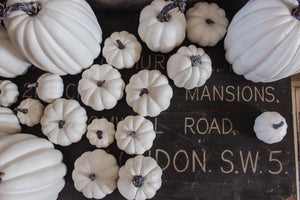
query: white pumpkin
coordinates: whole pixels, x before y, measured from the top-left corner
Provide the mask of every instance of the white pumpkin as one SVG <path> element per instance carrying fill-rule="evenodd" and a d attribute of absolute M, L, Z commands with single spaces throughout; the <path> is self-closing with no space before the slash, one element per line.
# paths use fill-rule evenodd
<path fill-rule="evenodd" d="M 141 11 L 139 20 L 138 33 L 141 39 L 145 42 L 149 49 L 155 52 L 159 51 L 163 53 L 167 53 L 174 49 L 174 48 L 182 43 L 185 38 L 186 22 L 185 16 L 183 12 L 185 8 L 185 3 L 183 0 L 179 6 L 178 1 L 171 1 L 173 2 L 162 0 L 153 0 L 151 4 L 147 6 Z M 180 7 L 180 11 L 178 8 L 175 7 Z"/>
<path fill-rule="evenodd" d="M 87 132 L 86 136 L 91 144 L 96 146 L 98 148 L 103 148 L 108 147 L 112 142 L 113 144 L 115 133 L 114 124 L 110 122 L 106 119 L 104 118 L 100 118 L 102 119 L 94 119 L 87 127 Z"/>
<path fill-rule="evenodd" d="M 160 71 L 156 70 L 142 70 L 131 77 L 128 84 L 125 89 L 126 93 L 126 100 L 129 106 L 131 106 L 135 112 L 136 112 L 140 115 L 154 117 L 159 115 L 160 113 L 168 108 L 170 104 L 170 101 L 173 95 L 173 91 L 168 81 L 167 77 L 163 75 Z"/>
<path fill-rule="evenodd" d="M 117 104 L 118 100 L 122 98 L 125 85 L 124 81 L 122 80 L 121 75 L 118 70 L 107 64 L 102 65 L 94 64 L 91 68 L 84 71 L 82 75 L 82 79 L 79 81 L 78 90 L 79 94 L 81 95 L 81 99 L 84 104 L 93 108 L 94 110 L 99 111 L 106 109 L 111 109 Z"/>
<path fill-rule="evenodd" d="M 282 1 L 284 0 L 269 0 L 265 1 L 257 0 L 251 0 L 235 15 L 229 26 L 225 40 L 226 58 L 232 65 L 234 72 L 240 75 L 244 75 L 246 79 L 256 82 L 272 82 L 300 72 L 300 58 L 299 53 L 300 39 L 298 36 L 300 29 L 300 22 L 296 18 L 296 16 L 292 16 L 292 10 L 298 7 L 296 0 Z M 300 20 L 298 11 L 297 15 Z"/>
<path fill-rule="evenodd" d="M 100 44 L 102 40 L 102 31 L 95 15 L 89 4 L 84 0 L 42 0 L 32 3 L 28 0 L 8 0 L 6 4 L 8 8 L 17 4 L 21 7 L 25 4 L 30 4 L 32 9 L 26 12 L 22 11 L 11 12 L 4 20 L 10 40 L 19 51 L 33 64 L 40 69 L 60 75 L 71 74 L 76 74 L 80 72 L 91 65 L 100 52 Z M 31 12 L 32 17 L 26 13 Z"/>
<path fill-rule="evenodd" d="M 117 128 L 115 136 L 117 143 L 118 148 L 125 151 L 126 153 L 131 154 L 143 154 L 143 153 L 151 148 L 153 144 L 153 142 L 156 136 L 152 122 L 148 120 L 141 116 L 127 116 L 124 120 L 121 121 L 117 124 Z"/>
<path fill-rule="evenodd" d="M 67 146 L 71 144 L 79 141 L 82 137 L 86 130 L 87 115 L 85 110 L 77 101 L 73 99 L 69 100 L 61 98 L 56 100 L 52 103 L 46 106 L 43 117 L 42 116 L 41 121 L 42 133 L 47 136 L 50 141 L 56 144 L 63 146 Z"/>
<path fill-rule="evenodd" d="M 57 99 L 62 97 L 64 89 L 64 84 L 62 78 L 58 75 L 50 73 L 45 73 L 39 77 L 36 83 L 30 84 L 29 83 L 28 87 L 35 87 L 38 98 L 47 103 L 51 103 L 55 101 Z"/>
<path fill-rule="evenodd" d="M 192 89 L 196 87 L 199 87 L 205 84 L 206 80 L 211 76 L 212 72 L 211 60 L 209 56 L 205 52 L 202 48 L 198 48 L 193 45 L 186 47 L 184 46 L 179 49 L 176 54 L 174 54 L 168 59 L 167 66 L 167 72 L 168 76 L 172 79 L 177 87 L 183 87 L 186 89 Z"/>
<path fill-rule="evenodd" d="M 18 86 L 9 80 L 0 80 L 0 105 L 3 106 L 8 107 L 15 103 L 17 100 L 19 95 Z"/>
<path fill-rule="evenodd" d="M 11 109 L 4 107 L 0 107 L 0 136 L 14 134 L 14 133 L 18 133 L 21 131 L 21 127 L 19 121 L 17 117 Z"/>
<path fill-rule="evenodd" d="M 287 124 L 285 118 L 281 116 L 278 112 L 273 112 L 267 111 L 265 112 L 264 112 L 255 119 L 254 127 L 254 131 L 256 134 L 257 138 L 266 143 L 271 144 L 280 142 L 283 139 L 287 132 Z"/>
<path fill-rule="evenodd" d="M 113 155 L 106 153 L 104 150 L 98 149 L 91 152 L 86 152 L 81 155 L 75 162 L 73 171 L 72 176 L 76 190 L 81 191 L 86 198 L 102 199 L 108 194 L 112 193 L 117 186 L 117 181 L 118 177 L 119 167 L 115 158 Z"/>
<path fill-rule="evenodd" d="M 127 199 L 131 200 L 135 199 L 136 200 L 141 200 L 150 199 L 154 197 L 157 191 L 161 186 L 162 182 L 161 178 L 162 174 L 162 170 L 154 159 L 150 157 L 146 157 L 139 155 L 126 161 L 125 165 L 121 167 L 119 172 L 118 189 L 121 194 Z"/>
<path fill-rule="evenodd" d="M 5 200 L 56 200 L 60 191 L 62 190 L 65 184 L 64 175 L 65 177 L 67 169 L 63 161 L 63 156 L 61 152 L 55 149 L 52 143 L 45 139 L 39 138 L 30 134 L 15 134 L 7 136 L 1 137 L 0 138 L 0 199 Z"/>
<path fill-rule="evenodd" d="M 1 26 L 0 27 L 0 61 L 1 59 L 0 66 L 0 76 L 8 78 L 14 78 L 20 75 L 22 75 L 26 73 L 31 65 L 24 57 L 25 56 L 21 55 L 11 42 L 8 37 L 7 31 Z"/>
<path fill-rule="evenodd" d="M 26 99 L 21 101 L 18 107 L 14 109 L 17 113 L 17 116 L 21 124 L 27 125 L 27 126 L 31 127 L 36 125 L 40 123 L 41 117 L 43 116 L 44 106 L 39 100 L 30 98 L 28 98 Z"/>
<path fill-rule="evenodd" d="M 107 63 L 117 68 L 118 69 L 128 68 L 132 68 L 136 62 L 140 59 L 140 55 L 142 50 L 142 46 L 141 45 L 133 34 L 131 34 L 126 31 L 122 31 L 120 32 L 116 32 L 112 33 L 110 37 L 105 40 L 103 50 L 103 56 L 106 60 Z"/>
<path fill-rule="evenodd" d="M 191 8 L 186 12 L 186 16 L 187 24 L 186 28 L 187 32 L 187 36 L 190 41 L 194 43 L 198 43 L 201 46 L 214 46 L 223 38 L 226 33 L 228 24 L 229 22 L 227 18 L 226 19 L 226 14 L 224 10 L 214 3 L 198 2 Z"/>

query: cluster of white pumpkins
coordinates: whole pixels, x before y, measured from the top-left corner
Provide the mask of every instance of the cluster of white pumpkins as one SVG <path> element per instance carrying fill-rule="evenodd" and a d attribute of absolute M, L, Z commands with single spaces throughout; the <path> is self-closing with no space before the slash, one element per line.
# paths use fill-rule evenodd
<path fill-rule="evenodd" d="M 95 15 L 89 4 L 84 0 L 44 0 L 37 3 L 24 0 L 8 0 L 2 11 L 6 29 L 0 27 L 0 77 L 14 78 L 27 72 L 31 64 L 47 72 L 34 83 L 27 86 L 36 88 L 37 96 L 44 104 L 38 100 L 29 98 L 22 101 L 14 110 L 18 115 L 8 108 L 16 102 L 19 94 L 17 85 L 7 79 L 0 82 L 0 121 L 1 128 L 0 139 L 0 199 L 56 199 L 64 186 L 64 177 L 67 169 L 63 163 L 62 153 L 55 149 L 52 143 L 65 146 L 79 141 L 85 133 L 91 144 L 99 148 L 108 147 L 115 139 L 119 148 L 129 154 L 137 155 L 120 168 L 113 156 L 100 149 L 82 154 L 75 162 L 72 175 L 76 189 L 81 192 L 88 198 L 103 198 L 117 187 L 124 198 L 141 200 L 152 198 L 161 186 L 162 170 L 153 158 L 141 156 L 144 152 L 150 149 L 156 136 L 152 122 L 144 118 L 157 116 L 169 107 L 173 92 L 167 77 L 157 70 L 142 70 L 131 77 L 126 86 L 118 70 L 131 68 L 140 58 L 142 47 L 135 36 L 126 31 L 116 32 L 105 40 L 102 53 L 107 63 L 102 65 L 92 64 L 101 52 L 102 31 Z M 300 40 L 291 38 L 297 30 L 299 21 L 287 13 L 296 6 L 295 2 L 276 0 L 265 1 L 253 0 L 238 12 L 230 24 L 225 41 L 226 57 L 233 66 L 234 71 L 255 82 L 268 82 L 281 79 L 299 71 L 297 52 Z M 216 45 L 226 34 L 228 23 L 225 12 L 214 3 L 198 2 L 184 14 L 185 1 L 179 0 L 166 1 L 162 0 L 155 0 L 141 11 L 138 32 L 140 39 L 154 52 L 168 53 L 180 45 L 186 37 L 192 42 L 204 47 Z M 173 80 L 176 86 L 190 89 L 204 85 L 212 72 L 212 61 L 202 48 L 192 45 L 180 47 L 167 61 L 167 76 Z M 117 124 L 116 131 L 113 124 L 104 118 L 94 120 L 87 126 L 87 113 L 79 102 L 62 98 L 64 87 L 61 75 L 82 73 L 82 77 L 79 81 L 78 88 L 82 103 L 97 111 L 112 109 L 123 96 L 125 90 L 127 103 L 139 115 L 128 116 Z M 266 112 L 257 118 L 254 126 L 254 130 L 258 138 L 267 143 L 280 142 L 286 133 L 287 125 L 285 119 L 276 112 Z M 41 124 L 42 131 L 50 141 L 28 134 L 19 134 L 21 128 L 20 123 L 30 126 Z M 269 7 L 278 11 L 280 20 L 262 13 Z M 261 23 L 252 22 L 254 19 Z M 278 27 L 275 31 L 270 28 Z"/>

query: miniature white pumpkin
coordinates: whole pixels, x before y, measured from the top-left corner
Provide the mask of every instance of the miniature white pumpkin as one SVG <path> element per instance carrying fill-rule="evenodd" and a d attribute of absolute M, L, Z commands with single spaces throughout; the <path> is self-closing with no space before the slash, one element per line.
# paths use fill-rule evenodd
<path fill-rule="evenodd" d="M 79 94 L 81 95 L 81 99 L 84 104 L 89 106 L 93 108 L 94 110 L 99 111 L 106 109 L 111 109 L 116 105 L 118 100 L 122 98 L 125 85 L 124 81 L 122 80 L 121 75 L 118 70 L 107 64 L 100 65 L 96 64 L 91 67 L 91 68 L 84 71 L 82 75 L 82 79 L 79 81 L 78 90 Z"/>
<path fill-rule="evenodd" d="M 140 55 L 142 50 L 142 46 L 141 45 L 133 34 L 131 34 L 126 31 L 122 31 L 120 32 L 116 32 L 112 33 L 110 37 L 105 40 L 103 50 L 103 56 L 106 60 L 107 63 L 119 69 L 128 68 L 132 68 L 136 62 L 140 59 Z"/>
<path fill-rule="evenodd" d="M 194 43 L 198 43 L 201 46 L 214 46 L 223 38 L 226 33 L 228 24 L 229 22 L 227 18 L 226 19 L 226 14 L 224 10 L 214 3 L 198 2 L 191 8 L 186 12 L 187 24 L 186 28 L 187 32 L 187 36 L 190 41 Z"/>
<path fill-rule="evenodd" d="M 0 107 L 0 136 L 7 135 L 11 134 L 18 133 L 21 131 L 21 127 L 19 121 L 17 117 L 11 109 L 4 107 Z"/>
<path fill-rule="evenodd" d="M 100 118 L 102 119 L 94 119 L 87 127 L 87 132 L 86 136 L 89 140 L 90 144 L 94 145 L 98 148 L 104 148 L 109 146 L 114 140 L 115 133 L 114 124 L 110 122 L 106 119 L 104 118 Z"/>
<path fill-rule="evenodd" d="M 256 82 L 273 82 L 300 72 L 300 58 L 299 53 L 300 39 L 298 36 L 300 29 L 300 17 L 299 8 L 297 8 L 297 1 L 269 0 L 265 1 L 257 0 L 251 0 L 235 15 L 229 26 L 225 40 L 226 59 L 231 63 L 235 73 L 242 75 L 247 79 Z M 295 8 L 295 12 L 291 11 Z"/>
<path fill-rule="evenodd" d="M 0 81 L 0 105 L 7 107 L 8 107 L 15 103 L 16 102 L 19 95 L 18 86 L 9 80 L 4 80 Z"/>
<path fill-rule="evenodd" d="M 39 77 L 36 83 L 30 84 L 29 83 L 28 87 L 35 87 L 38 98 L 47 103 L 51 103 L 55 101 L 57 99 L 62 97 L 64 89 L 64 84 L 62 78 L 58 75 L 50 73 L 45 73 Z"/>
<path fill-rule="evenodd" d="M 186 26 L 186 20 L 183 12 L 185 8 L 185 2 L 181 1 L 175 0 L 171 2 L 163 0 L 153 0 L 151 4 L 147 6 L 141 11 L 139 20 L 138 33 L 141 39 L 145 42 L 149 49 L 155 52 L 159 51 L 163 53 L 169 52 L 182 43 L 185 38 Z M 175 7 L 181 8 L 179 9 Z"/>
<path fill-rule="evenodd" d="M 129 106 L 131 106 L 135 112 L 136 112 L 140 115 L 154 117 L 159 115 L 160 113 L 168 108 L 170 104 L 170 101 L 173 95 L 173 91 L 168 81 L 167 77 L 163 75 L 160 71 L 156 70 L 142 70 L 131 77 L 128 84 L 125 89 L 126 93 L 126 100 Z"/>
<path fill-rule="evenodd" d="M 193 45 L 186 47 L 181 47 L 177 52 L 177 53 L 172 55 L 168 60 L 167 65 L 167 72 L 168 76 L 172 79 L 177 87 L 183 87 L 186 89 L 192 89 L 196 87 L 199 87 L 205 84 L 206 80 L 211 76 L 212 72 L 211 60 L 209 56 L 205 52 L 202 48 L 198 48 Z"/>
<path fill-rule="evenodd" d="M 95 15 L 89 4 L 84 0 L 47 0 L 32 2 L 25 0 L 8 0 L 6 5 L 9 10 L 10 6 L 26 7 L 23 5 L 30 5 L 31 10 L 19 11 L 12 12 L 5 17 L 4 20 L 10 40 L 19 51 L 33 64 L 40 69 L 60 75 L 71 74 L 76 74 L 80 72 L 91 65 L 100 52 L 100 44 L 102 40 L 102 31 Z"/>
<path fill-rule="evenodd" d="M 0 137 L 0 199 L 5 200 L 40 200 L 44 199 L 51 200 L 56 200 L 60 191 L 62 190 L 65 184 L 64 175 L 65 177 L 67 169 L 63 161 L 63 156 L 61 152 L 55 149 L 52 143 L 45 139 L 39 138 L 30 134 L 16 134 L 7 136 Z"/>
<path fill-rule="evenodd" d="M 104 150 L 98 149 L 91 152 L 85 152 L 75 161 L 74 168 L 72 175 L 75 187 L 78 191 L 82 192 L 84 196 L 88 198 L 101 199 L 105 197 L 108 194 L 112 193 L 117 186 L 117 181 L 118 177 L 119 167 L 115 158 L 113 155 L 106 153 Z"/>
<path fill-rule="evenodd" d="M 255 119 L 254 127 L 254 131 L 256 134 L 257 138 L 266 143 L 271 144 L 280 142 L 283 139 L 287 132 L 287 124 L 285 118 L 281 116 L 278 112 L 272 112 L 266 111 L 268 112 L 264 112 Z"/>
<path fill-rule="evenodd" d="M 150 157 L 145 157 L 141 155 L 128 159 L 125 164 L 125 165 L 121 167 L 119 172 L 118 189 L 121 194 L 127 199 L 131 200 L 135 199 L 136 200 L 141 200 L 150 199 L 154 197 L 157 191 L 161 186 L 162 181 L 161 178 L 162 174 L 162 170 L 154 159 Z"/>
<path fill-rule="evenodd" d="M 55 144 L 58 144 L 62 146 L 67 146 L 71 144 L 79 141 L 82 137 L 86 130 L 87 115 L 85 109 L 75 100 L 71 99 L 69 100 L 61 98 L 56 100 L 52 103 L 46 106 L 42 120 L 41 118 L 42 133 L 47 136 L 49 140 Z"/>
<path fill-rule="evenodd" d="M 0 61 L 1 59 L 0 66 L 0 76 L 8 78 L 14 78 L 20 75 L 22 75 L 26 73 L 31 65 L 18 51 L 12 44 L 8 37 L 8 35 L 5 29 L 1 26 L 0 27 Z"/>
<path fill-rule="evenodd" d="M 148 120 L 141 116 L 127 116 L 124 120 L 120 121 L 117 125 L 117 128 L 115 136 L 117 143 L 118 148 L 125 151 L 126 153 L 131 154 L 143 154 L 143 153 L 151 148 L 153 144 L 153 140 L 155 139 L 156 135 L 155 131 L 154 130 L 152 122 Z"/>
<path fill-rule="evenodd" d="M 40 123 L 41 117 L 43 116 L 44 106 L 39 100 L 30 98 L 28 98 L 20 102 L 18 107 L 13 110 L 17 111 L 17 116 L 21 124 L 27 125 L 27 126 L 31 127 L 36 125 Z"/>

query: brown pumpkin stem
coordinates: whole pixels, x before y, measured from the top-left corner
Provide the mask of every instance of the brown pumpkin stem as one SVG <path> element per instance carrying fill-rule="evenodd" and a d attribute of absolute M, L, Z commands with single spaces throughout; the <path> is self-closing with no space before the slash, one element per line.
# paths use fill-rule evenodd
<path fill-rule="evenodd" d="M 282 120 L 281 122 L 277 124 L 273 124 L 273 128 L 276 129 L 278 129 L 284 125 L 284 122 Z"/>
<path fill-rule="evenodd" d="M 145 94 L 149 94 L 149 90 L 147 88 L 143 88 L 141 92 L 139 94 L 140 98 L 141 97 Z"/>
<path fill-rule="evenodd" d="M 26 3 L 16 3 L 9 6 L 3 5 L 2 5 L 0 9 L 0 20 L 2 20 L 12 13 L 18 11 L 22 11 L 26 13 L 27 14 L 32 17 L 37 15 L 41 9 L 41 4 L 37 2 L 30 2 Z"/>
<path fill-rule="evenodd" d="M 210 24 L 214 24 L 215 23 L 212 19 L 208 18 L 206 19 L 206 23 L 210 25 Z"/>
<path fill-rule="evenodd" d="M 27 114 L 28 113 L 28 109 L 18 108 L 18 107 L 13 109 L 15 110 L 13 111 L 18 112 L 22 112 L 23 114 Z"/>
<path fill-rule="evenodd" d="M 58 125 L 59 129 L 62 129 L 65 124 L 65 121 L 63 120 L 59 120 Z"/>
<path fill-rule="evenodd" d="M 124 49 L 125 47 L 123 43 L 122 44 L 121 40 L 117 39 L 119 40 L 116 40 L 116 41 L 118 45 L 119 50 L 120 49 Z"/>
<path fill-rule="evenodd" d="M 96 134 L 98 138 L 98 139 L 102 139 L 103 137 L 103 131 L 99 130 L 96 132 Z"/>
<path fill-rule="evenodd" d="M 92 181 L 94 181 L 96 177 L 96 175 L 94 173 L 89 175 L 89 179 Z"/>
<path fill-rule="evenodd" d="M 97 82 L 97 86 L 100 87 L 102 87 L 104 85 L 105 81 L 106 80 L 101 81 L 101 80 Z"/>
<path fill-rule="evenodd" d="M 39 86 L 39 83 L 37 81 L 36 83 L 29 84 L 28 83 L 27 88 L 35 88 Z"/>
<path fill-rule="evenodd" d="M 136 137 L 136 132 L 134 131 L 127 133 L 127 137 Z"/>
<path fill-rule="evenodd" d="M 195 55 L 197 56 L 191 56 L 190 60 L 191 58 L 191 63 L 193 67 L 198 67 L 201 63 L 201 56 L 199 55 Z"/>
<path fill-rule="evenodd" d="M 296 19 L 300 21 L 300 1 L 298 0 L 297 0 L 298 2 L 298 7 L 297 7 L 293 9 L 292 10 L 291 15 L 296 18 Z"/>
<path fill-rule="evenodd" d="M 142 187 L 144 183 L 144 181 L 143 177 L 139 175 L 140 176 L 134 176 L 132 180 L 133 185 L 138 188 Z"/>
<path fill-rule="evenodd" d="M 2 182 L 2 177 L 6 174 L 4 172 L 0 172 L 0 185 Z"/>
<path fill-rule="evenodd" d="M 173 2 L 169 4 L 164 7 L 161 12 L 157 15 L 157 19 L 161 22 L 168 22 L 171 16 L 168 12 L 173 9 L 177 7 L 179 8 L 179 11 L 183 13 L 185 11 L 186 1 L 187 0 L 170 0 Z"/>

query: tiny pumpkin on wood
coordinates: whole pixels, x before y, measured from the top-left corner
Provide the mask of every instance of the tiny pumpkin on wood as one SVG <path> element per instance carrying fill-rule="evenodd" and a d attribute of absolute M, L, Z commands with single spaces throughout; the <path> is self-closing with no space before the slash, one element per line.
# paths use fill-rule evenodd
<path fill-rule="evenodd" d="M 167 72 L 168 76 L 172 79 L 177 87 L 183 87 L 186 89 L 192 89 L 196 87 L 199 87 L 205 84 L 206 80 L 211 76 L 212 72 L 211 60 L 209 56 L 205 52 L 202 48 L 198 48 L 193 45 L 186 47 L 182 47 L 178 50 L 176 54 L 172 55 L 168 60 L 167 65 Z"/>
<path fill-rule="evenodd" d="M 287 124 L 285 118 L 278 113 L 279 112 L 273 112 L 268 111 L 264 112 L 255 119 L 254 127 L 253 128 L 257 138 L 266 143 L 271 144 L 280 142 L 283 139 L 287 133 Z"/>
<path fill-rule="evenodd" d="M 79 94 L 81 95 L 81 99 L 84 104 L 91 107 L 97 111 L 101 111 L 105 109 L 112 109 L 123 96 L 123 92 L 125 85 L 124 81 L 122 80 L 121 75 L 118 70 L 107 64 L 100 65 L 96 64 L 91 67 L 91 68 L 84 71 L 82 75 L 82 79 L 79 81 L 78 90 Z"/>
<path fill-rule="evenodd" d="M 229 22 L 227 18 L 226 19 L 226 14 L 224 10 L 214 3 L 198 2 L 191 8 L 186 12 L 187 24 L 186 31 L 187 29 L 187 36 L 190 41 L 194 43 L 198 43 L 201 46 L 214 46 L 223 38 L 226 33 L 228 24 Z"/>
<path fill-rule="evenodd" d="M 167 77 L 162 74 L 159 70 L 142 70 L 135 74 L 131 77 L 128 84 L 125 89 L 126 93 L 126 100 L 128 105 L 132 107 L 134 111 L 140 115 L 154 117 L 159 115 L 160 113 L 168 108 L 170 104 L 170 101 L 173 95 L 173 91 L 168 81 Z"/>
<path fill-rule="evenodd" d="M 85 110 L 77 101 L 73 99 L 69 100 L 61 98 L 56 100 L 52 103 L 46 106 L 43 117 L 41 119 L 41 123 L 42 133 L 47 136 L 49 140 L 55 144 L 58 144 L 62 146 L 67 146 L 71 144 L 79 141 L 82 137 L 86 130 L 87 115 Z"/>
<path fill-rule="evenodd" d="M 7 107 L 8 107 L 15 103 L 16 102 L 19 95 L 18 87 L 16 84 L 9 80 L 3 80 L 1 81 L 0 82 L 0 105 Z"/>
<path fill-rule="evenodd" d="M 17 116 L 21 124 L 27 125 L 27 126 L 31 127 L 36 125 L 40 123 L 41 117 L 43 116 L 44 106 L 39 100 L 30 98 L 29 98 L 22 100 L 19 105 L 19 106 L 13 110 L 17 112 Z"/>
<path fill-rule="evenodd" d="M 91 152 L 86 152 L 81 155 L 75 162 L 73 171 L 72 176 L 76 190 L 82 192 L 85 197 L 89 198 L 102 199 L 108 194 L 112 193 L 117 186 L 117 181 L 118 177 L 119 167 L 115 158 L 113 155 L 106 153 L 104 150 L 98 149 Z"/>
<path fill-rule="evenodd" d="M 21 127 L 19 121 L 17 117 L 11 109 L 5 107 L 1 107 L 0 105 L 0 136 L 13 134 L 16 133 L 20 133 L 21 129 Z"/>
<path fill-rule="evenodd" d="M 124 120 L 120 121 L 117 125 L 117 128 L 115 136 L 117 142 L 117 146 L 122 150 L 129 154 L 143 154 L 143 153 L 151 148 L 153 144 L 153 142 L 156 136 L 152 122 L 148 120 L 141 116 L 127 116 Z"/>
<path fill-rule="evenodd" d="M 133 34 L 131 34 L 126 31 L 122 31 L 120 32 L 116 32 L 112 33 L 110 37 L 105 40 L 103 50 L 103 56 L 106 60 L 107 63 L 117 68 L 118 69 L 128 68 L 132 68 L 136 62 L 140 59 L 140 55 L 142 50 L 142 46 L 141 45 Z"/>
<path fill-rule="evenodd" d="M 118 189 L 121 194 L 127 199 L 131 200 L 135 199 L 136 200 L 141 200 L 150 199 L 154 197 L 157 191 L 161 186 L 162 182 L 161 178 L 162 174 L 162 169 L 158 165 L 156 161 L 151 157 L 145 157 L 140 155 L 133 158 L 128 159 L 125 164 L 125 165 L 121 167 L 119 172 Z"/>
<path fill-rule="evenodd" d="M 185 38 L 186 28 L 186 21 L 185 17 L 183 13 L 185 9 L 185 0 L 174 0 L 170 1 L 160 0 L 153 0 L 151 4 L 147 6 L 141 11 L 139 20 L 138 33 L 141 39 L 145 42 L 149 49 L 155 52 L 159 51 L 163 53 L 167 53 L 173 50 L 177 46 L 181 44 Z"/>

